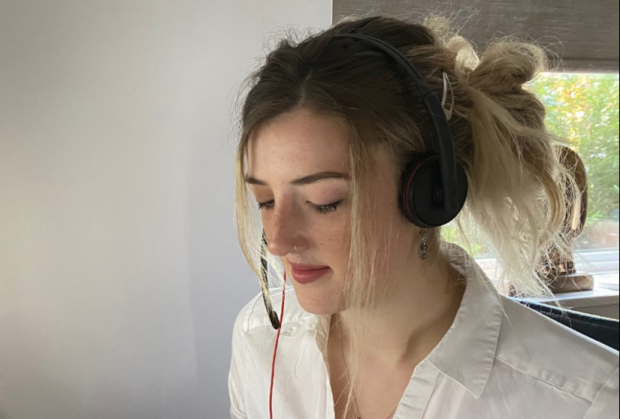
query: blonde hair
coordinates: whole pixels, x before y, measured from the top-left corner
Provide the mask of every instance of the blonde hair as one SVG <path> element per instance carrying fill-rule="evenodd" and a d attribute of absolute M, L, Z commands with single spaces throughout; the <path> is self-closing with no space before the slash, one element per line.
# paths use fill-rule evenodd
<path fill-rule="evenodd" d="M 428 116 L 411 82 L 387 56 L 355 40 L 333 37 L 337 34 L 355 32 L 380 39 L 400 49 L 419 69 L 432 89 L 441 95 L 443 88 L 442 70 L 449 74 L 455 101 L 454 116 L 450 123 L 457 158 L 465 167 L 470 187 L 467 203 L 456 221 L 462 237 L 470 240 L 482 234 L 492 246 L 502 269 L 499 280 L 508 283 L 520 294 L 539 295 L 549 291 L 538 269 L 554 247 L 569 258 L 571 251 L 561 229 L 566 215 L 566 195 L 578 194 L 572 174 L 560 164 L 555 144 L 560 142 L 545 129 L 545 106 L 523 86 L 548 67 L 546 54 L 540 47 L 511 38 L 497 40 L 479 57 L 471 43 L 449 30 L 449 22 L 440 16 L 428 19 L 421 25 L 386 17 L 372 17 L 345 21 L 300 42 L 284 39 L 267 57 L 263 66 L 251 76 L 241 115 L 241 134 L 236 160 L 236 222 L 241 249 L 266 293 L 268 289 L 262 280 L 260 261 L 262 228 L 259 214 L 244 183 L 248 142 L 258 126 L 284 113 L 303 107 L 319 114 L 337 117 L 350 127 L 350 166 L 352 181 L 351 244 L 347 289 L 344 296 L 352 313 L 377 303 L 388 292 L 376 278 L 385 260 L 394 226 L 383 225 L 374 215 L 376 208 L 372 186 L 377 168 L 374 151 L 378 148 L 388 150 L 394 158 L 395 180 L 415 155 L 427 152 L 423 138 Z M 352 356 L 350 382 L 354 384 L 357 374 L 357 362 L 364 351 L 360 344 L 368 330 L 360 323 L 351 329 Z M 442 228 L 430 230 L 430 264 L 443 251 Z M 282 278 L 282 267 L 268 254 L 269 265 L 277 277 Z M 351 406 L 354 385 L 349 385 L 347 414 Z"/>

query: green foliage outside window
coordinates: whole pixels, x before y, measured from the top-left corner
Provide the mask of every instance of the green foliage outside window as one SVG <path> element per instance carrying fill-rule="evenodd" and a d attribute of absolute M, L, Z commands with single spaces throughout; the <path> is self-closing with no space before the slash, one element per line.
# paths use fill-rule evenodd
<path fill-rule="evenodd" d="M 590 195 L 589 222 L 613 219 L 618 220 L 619 198 L 619 124 L 620 78 L 616 75 L 603 75 L 545 74 L 532 84 L 531 89 L 548 108 L 547 127 L 552 133 L 568 140 L 570 145 L 583 159 L 588 170 Z"/>
<path fill-rule="evenodd" d="M 570 147 L 579 153 L 587 167 L 589 179 L 589 212 L 587 228 L 577 245 L 582 250 L 618 247 L 618 225 L 620 194 L 619 169 L 620 77 L 615 74 L 575 74 L 545 73 L 527 87 L 547 106 L 547 127 L 550 132 L 567 140 Z M 476 257 L 483 257 L 488 254 L 483 245 L 477 244 L 467 246 L 459 240 L 455 226 L 448 226 L 444 231 L 444 238 L 462 244 Z"/>

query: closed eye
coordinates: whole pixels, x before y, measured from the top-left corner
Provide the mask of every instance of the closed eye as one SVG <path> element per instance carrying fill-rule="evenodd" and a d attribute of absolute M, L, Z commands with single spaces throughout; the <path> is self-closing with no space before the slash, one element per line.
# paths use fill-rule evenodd
<path fill-rule="evenodd" d="M 339 206 L 343 203 L 343 200 L 327 205 L 321 205 L 309 204 L 320 214 L 326 214 L 337 210 Z M 274 200 L 263 203 L 258 203 L 259 210 L 272 210 L 274 205 Z"/>
<path fill-rule="evenodd" d="M 273 208 L 273 205 L 274 201 L 268 201 L 270 202 L 260 203 L 258 205 L 259 210 L 263 210 L 264 209 L 269 210 Z"/>
<path fill-rule="evenodd" d="M 331 212 L 336 211 L 338 208 L 342 203 L 342 201 L 338 201 L 338 202 L 332 204 L 321 206 L 314 206 L 317 211 L 321 214 L 325 214 Z"/>

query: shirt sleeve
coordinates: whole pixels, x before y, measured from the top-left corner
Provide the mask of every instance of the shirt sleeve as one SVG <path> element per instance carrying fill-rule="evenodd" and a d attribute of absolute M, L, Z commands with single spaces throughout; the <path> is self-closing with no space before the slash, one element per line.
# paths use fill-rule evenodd
<path fill-rule="evenodd" d="M 243 378 L 245 374 L 245 352 L 244 323 L 241 314 L 236 320 L 233 332 L 232 351 L 232 355 L 229 376 L 229 393 L 231 404 L 231 419 L 247 419 L 244 396 L 244 383 Z"/>
<path fill-rule="evenodd" d="M 619 385 L 620 378 L 619 369 L 615 373 L 600 391 L 591 408 L 584 419 L 613 419 L 618 418 L 620 414 L 619 399 L 620 383 Z"/>

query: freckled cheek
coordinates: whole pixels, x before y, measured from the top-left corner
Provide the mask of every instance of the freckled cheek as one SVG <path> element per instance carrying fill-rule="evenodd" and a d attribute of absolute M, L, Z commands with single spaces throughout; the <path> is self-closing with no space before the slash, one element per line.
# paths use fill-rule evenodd
<path fill-rule="evenodd" d="M 325 231 L 318 242 L 324 259 L 323 262 L 327 264 L 340 274 L 345 270 L 348 259 L 350 247 L 350 229 L 341 227 L 339 228 L 332 228 Z"/>

